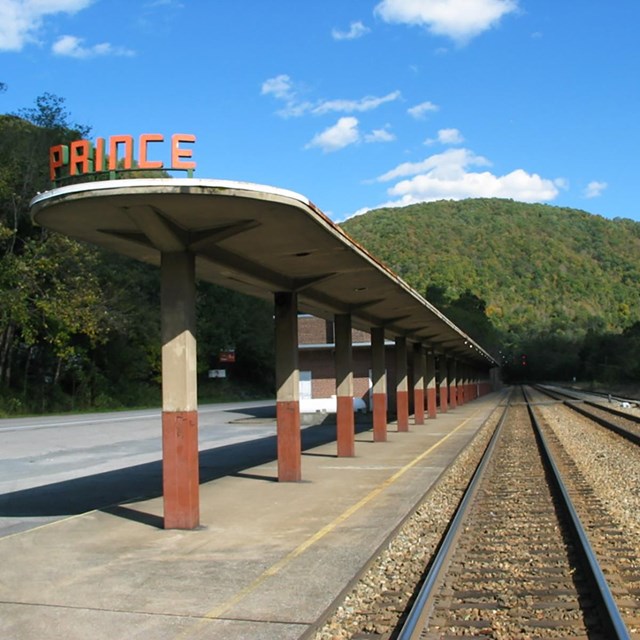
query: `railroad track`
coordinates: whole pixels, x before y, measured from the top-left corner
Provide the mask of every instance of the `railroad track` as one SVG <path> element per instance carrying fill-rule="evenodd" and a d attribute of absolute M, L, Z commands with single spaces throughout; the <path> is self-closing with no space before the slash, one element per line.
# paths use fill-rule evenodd
<path fill-rule="evenodd" d="M 401 630 L 391 636 L 399 640 L 438 639 L 466 636 L 496 639 L 570 637 L 614 639 L 636 637 L 627 630 L 627 626 L 635 631 L 640 620 L 640 576 L 635 568 L 637 549 L 625 545 L 624 531 L 616 527 L 550 429 L 539 421 L 525 396 L 520 391 L 508 407 L 438 552 Z M 586 532 L 578 513 L 586 520 Z"/>
<path fill-rule="evenodd" d="M 575 394 L 564 392 L 556 388 L 552 390 L 541 386 L 535 386 L 536 390 L 554 399 L 562 401 L 564 405 L 604 427 L 613 431 L 636 445 L 640 445 L 640 417 L 607 405 L 577 398 Z"/>

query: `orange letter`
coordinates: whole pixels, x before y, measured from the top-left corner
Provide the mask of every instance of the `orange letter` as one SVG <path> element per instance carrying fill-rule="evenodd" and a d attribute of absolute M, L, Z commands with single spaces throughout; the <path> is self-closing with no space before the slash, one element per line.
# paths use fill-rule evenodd
<path fill-rule="evenodd" d="M 70 175 L 76 175 L 79 173 L 88 173 L 93 171 L 93 148 L 88 140 L 81 140 L 77 141 L 73 141 L 70 146 Z"/>
<path fill-rule="evenodd" d="M 96 138 L 95 151 L 95 171 L 98 172 L 105 170 L 105 142 L 104 138 Z"/>
<path fill-rule="evenodd" d="M 195 169 L 196 163 L 192 161 L 182 161 L 181 158 L 192 158 L 192 150 L 181 149 L 179 146 L 181 142 L 188 143 L 193 143 L 197 140 L 194 134 L 173 134 L 171 145 L 171 165 L 173 169 Z"/>
<path fill-rule="evenodd" d="M 147 160 L 147 146 L 149 142 L 162 142 L 165 138 L 160 134 L 143 134 L 140 136 L 139 155 L 139 160 L 138 165 L 140 169 L 159 169 L 163 167 L 163 161 L 151 161 Z"/>
<path fill-rule="evenodd" d="M 60 170 L 64 165 L 68 164 L 69 158 L 69 151 L 67 145 L 58 145 L 50 147 L 49 157 L 50 175 L 50 181 L 55 181 L 60 174 Z"/>
<path fill-rule="evenodd" d="M 123 161 L 123 169 L 131 169 L 133 165 L 133 137 L 130 135 L 121 135 L 119 136 L 111 136 L 109 140 L 110 142 L 109 163 L 108 167 L 110 171 L 118 169 L 118 145 L 124 144 L 125 150 Z"/>

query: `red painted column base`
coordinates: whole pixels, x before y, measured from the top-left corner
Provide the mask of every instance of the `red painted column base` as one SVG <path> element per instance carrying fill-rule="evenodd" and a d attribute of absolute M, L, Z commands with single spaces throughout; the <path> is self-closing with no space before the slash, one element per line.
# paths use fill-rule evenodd
<path fill-rule="evenodd" d="M 436 398 L 436 388 L 428 388 L 426 393 L 428 417 L 431 419 L 435 419 L 437 417 Z"/>
<path fill-rule="evenodd" d="M 449 389 L 449 406 L 453 409 L 457 408 L 456 387 L 452 385 Z"/>
<path fill-rule="evenodd" d="M 408 391 L 397 391 L 397 422 L 398 432 L 404 432 L 409 431 L 409 395 Z"/>
<path fill-rule="evenodd" d="M 199 471 L 198 448 L 198 411 L 163 411 L 162 419 L 164 528 L 169 529 L 193 529 L 199 526 Z"/>
<path fill-rule="evenodd" d="M 440 398 L 440 409 L 442 413 L 446 413 L 448 410 L 448 389 L 449 388 L 445 387 L 441 389 Z"/>
<path fill-rule="evenodd" d="M 355 457 L 354 415 L 353 404 L 353 396 L 337 396 L 337 414 L 336 418 L 337 426 L 337 453 L 338 457 Z"/>
<path fill-rule="evenodd" d="M 278 480 L 282 482 L 296 482 L 301 480 L 301 434 L 299 401 L 280 401 L 276 403 L 277 426 Z"/>
<path fill-rule="evenodd" d="M 387 442 L 387 397 L 386 393 L 373 393 L 372 397 L 373 403 L 373 438 L 374 442 Z"/>
<path fill-rule="evenodd" d="M 424 418 L 424 390 L 414 390 L 414 424 L 419 425 L 423 425 L 425 421 Z"/>

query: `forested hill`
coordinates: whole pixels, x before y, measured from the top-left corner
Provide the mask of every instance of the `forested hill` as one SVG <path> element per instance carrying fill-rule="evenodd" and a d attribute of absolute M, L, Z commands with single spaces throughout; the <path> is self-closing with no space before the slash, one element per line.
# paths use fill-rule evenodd
<path fill-rule="evenodd" d="M 348 220 L 342 225 L 347 232 L 435 304 L 453 302 L 466 292 L 478 297 L 486 304 L 486 315 L 500 334 L 522 341 L 528 336 L 545 334 L 575 337 L 584 335 L 587 330 L 617 333 L 640 320 L 640 223 L 627 219 L 609 220 L 583 211 L 539 204 L 529 204 L 501 199 L 470 199 L 461 201 L 442 201 L 375 210 Z"/>

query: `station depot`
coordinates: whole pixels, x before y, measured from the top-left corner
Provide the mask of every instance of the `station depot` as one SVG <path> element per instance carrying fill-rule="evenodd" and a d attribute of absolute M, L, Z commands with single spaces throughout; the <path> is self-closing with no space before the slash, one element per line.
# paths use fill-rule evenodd
<path fill-rule="evenodd" d="M 36 223 L 79 240 L 158 266 L 161 270 L 162 414 L 164 528 L 193 529 L 199 526 L 199 494 L 195 287 L 196 278 L 273 302 L 276 345 L 276 396 L 278 481 L 293 482 L 302 480 L 300 389 L 306 401 L 331 398 L 335 405 L 337 456 L 355 456 L 354 396 L 371 410 L 374 441 L 385 447 L 389 409 L 394 409 L 398 432 L 408 431 L 410 413 L 416 426 L 444 411 L 489 392 L 496 381 L 497 361 L 392 271 L 354 241 L 305 197 L 284 189 L 237 181 L 192 178 L 194 135 L 188 134 L 143 134 L 136 139 L 126 134 L 53 146 L 49 153 L 52 190 L 37 195 L 31 202 L 31 216 Z M 158 169 L 187 171 L 188 177 L 130 179 L 119 176 L 119 170 Z M 158 159 L 164 145 L 170 145 L 168 166 Z"/>

